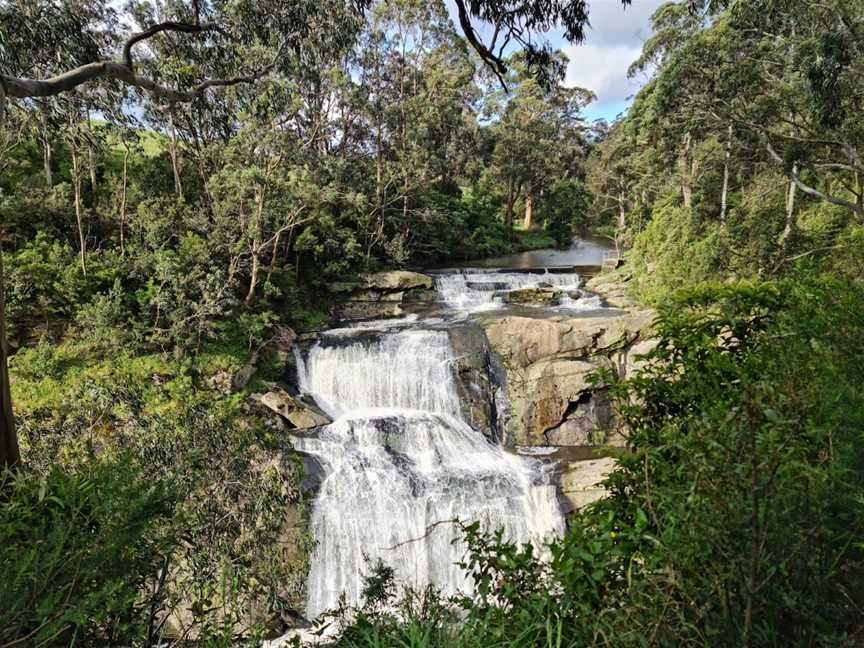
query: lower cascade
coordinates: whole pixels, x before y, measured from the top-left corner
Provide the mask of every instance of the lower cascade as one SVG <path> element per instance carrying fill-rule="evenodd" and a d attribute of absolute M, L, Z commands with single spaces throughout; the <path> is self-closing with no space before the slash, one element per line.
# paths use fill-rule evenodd
<path fill-rule="evenodd" d="M 549 474 L 540 461 L 509 454 L 462 420 L 453 366 L 455 358 L 447 332 L 415 329 L 385 334 L 380 340 L 323 340 L 310 350 L 300 376 L 302 389 L 315 397 L 336 420 L 317 435 L 297 439 L 297 448 L 318 458 L 325 473 L 311 514 L 311 530 L 316 541 L 308 582 L 307 614 L 311 619 L 338 605 L 342 593 L 348 605 L 361 604 L 362 576 L 378 558 L 395 569 L 397 582 L 419 588 L 432 584 L 447 594 L 469 591 L 472 586 L 457 563 L 465 556 L 458 526 L 452 521 L 479 522 L 488 530 L 503 528 L 509 540 L 538 543 L 564 530 L 563 516 Z"/>

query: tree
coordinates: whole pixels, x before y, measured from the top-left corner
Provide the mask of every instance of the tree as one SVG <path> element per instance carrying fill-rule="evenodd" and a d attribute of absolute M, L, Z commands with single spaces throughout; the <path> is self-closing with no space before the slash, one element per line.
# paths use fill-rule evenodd
<path fill-rule="evenodd" d="M 121 42 L 116 34 L 104 32 L 104 24 L 112 24 L 113 12 L 105 3 L 98 1 L 72 9 L 47 2 L 10 4 L 0 9 L 3 41 L 10 46 L 3 49 L 5 60 L 0 61 L 10 73 L 0 74 L 0 125 L 10 101 L 21 100 L 29 101 L 73 92 L 80 86 L 98 80 L 113 81 L 142 92 L 167 106 L 169 113 L 175 104 L 192 102 L 204 98 L 209 90 L 251 83 L 272 72 L 284 47 L 297 47 L 315 14 L 328 8 L 319 4 L 303 6 L 296 11 L 289 11 L 295 30 L 279 30 L 280 43 L 269 63 L 260 63 L 249 69 L 243 55 L 255 60 L 255 47 L 262 44 L 254 29 L 229 34 L 228 25 L 254 18 L 221 13 L 211 8 L 207 16 L 197 0 L 190 6 L 180 6 L 178 19 L 162 20 L 130 35 Z M 184 86 L 173 86 L 146 71 L 157 72 L 158 60 L 148 57 L 136 59 L 135 53 L 142 45 L 168 34 L 177 34 L 206 39 L 206 47 L 223 55 L 198 58 L 193 80 Z M 0 465 L 14 466 L 19 459 L 8 385 L 5 333 L 0 341 L 0 365 L 4 366 L 0 380 L 0 399 L 4 408 L 0 423 Z M 45 66 L 33 70 L 33 63 L 26 55 L 32 55 L 37 64 L 50 59 L 44 55 L 55 48 L 59 53 L 59 64 L 70 67 L 45 78 L 31 78 L 14 74 L 31 71 L 46 73 Z M 223 76 L 201 76 L 206 61 L 214 61 L 227 73 Z M 76 209 L 81 237 L 81 262 L 85 269 L 85 245 L 81 223 L 80 198 L 76 190 Z M 231 41 L 230 49 L 218 46 L 221 39 Z M 0 311 L 0 334 L 5 329 L 5 318 Z M 76 188 L 80 180 L 80 168 L 75 164 Z M 268 15 L 273 20 L 286 15 L 277 11 Z M 262 4 L 255 9 L 265 12 L 275 9 Z M 358 10 L 365 8 L 366 2 L 356 2 Z"/>

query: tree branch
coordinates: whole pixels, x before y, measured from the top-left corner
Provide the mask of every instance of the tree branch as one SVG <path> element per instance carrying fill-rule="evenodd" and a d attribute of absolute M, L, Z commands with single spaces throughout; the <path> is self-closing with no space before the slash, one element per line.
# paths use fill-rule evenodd
<path fill-rule="evenodd" d="M 164 31 L 170 31 L 186 33 L 201 33 L 211 31 L 216 31 L 226 35 L 228 34 L 221 26 L 215 23 L 208 23 L 203 25 L 166 21 L 152 26 L 146 30 L 135 34 L 126 41 L 123 50 L 123 62 L 128 68 L 133 69 L 132 47 L 139 42 L 150 38 Z"/>
<path fill-rule="evenodd" d="M 802 181 L 798 172 L 793 169 L 789 169 L 788 175 L 791 181 L 804 193 L 822 200 L 848 209 L 859 216 L 864 215 L 864 209 L 860 206 L 852 202 L 826 194 L 806 184 Z M 778 163 L 783 164 L 784 160 L 776 151 L 771 144 L 767 137 L 763 135 L 763 139 L 764 145 L 770 156 Z"/>
<path fill-rule="evenodd" d="M 83 65 L 74 69 L 44 80 L 17 78 L 0 75 L 0 80 L 5 87 L 7 96 L 13 98 L 27 98 L 52 96 L 69 91 L 85 83 L 102 78 L 114 79 L 146 91 L 156 97 L 166 100 L 170 103 L 183 103 L 190 102 L 202 96 L 207 89 L 217 87 L 226 87 L 244 83 L 251 83 L 264 76 L 274 69 L 275 63 L 269 64 L 252 75 L 223 79 L 208 79 L 185 91 L 160 85 L 152 79 L 137 75 L 125 64 L 109 61 L 101 61 Z"/>
<path fill-rule="evenodd" d="M 465 5 L 464 0 L 454 0 L 457 7 L 459 22 L 465 36 L 473 48 L 477 51 L 481 58 L 492 70 L 505 90 L 507 87 L 505 82 L 503 76 L 508 71 L 502 59 L 493 54 L 479 39 L 472 25 Z M 496 25 L 496 37 L 499 25 Z"/>
<path fill-rule="evenodd" d="M 216 31 L 227 34 L 221 26 L 211 23 L 201 25 L 173 22 L 162 22 L 132 36 L 125 44 L 123 50 L 123 62 L 101 61 L 86 64 L 46 79 L 29 79 L 0 75 L 0 83 L 7 98 L 29 98 L 53 96 L 72 90 L 81 85 L 99 79 L 113 79 L 145 91 L 172 104 L 190 102 L 202 96 L 208 89 L 254 82 L 272 71 L 281 54 L 282 48 L 272 63 L 249 75 L 223 79 L 208 79 L 187 90 L 182 90 L 161 85 L 153 79 L 137 75 L 134 71 L 132 55 L 132 46 L 161 32 L 170 31 L 189 33 Z"/>

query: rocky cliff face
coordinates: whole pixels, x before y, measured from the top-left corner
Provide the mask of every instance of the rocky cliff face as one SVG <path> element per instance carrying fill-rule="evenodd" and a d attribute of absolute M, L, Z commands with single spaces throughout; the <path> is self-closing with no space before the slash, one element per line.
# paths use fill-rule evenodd
<path fill-rule="evenodd" d="M 612 414 L 603 390 L 592 386 L 587 377 L 599 367 L 609 367 L 624 377 L 634 370 L 635 355 L 647 352 L 653 346 L 651 326 L 654 316 L 653 311 L 635 310 L 611 316 L 578 318 L 551 317 L 543 318 L 510 316 L 484 318 L 480 320 L 491 347 L 505 371 L 506 389 L 509 411 L 503 426 L 505 443 L 512 446 L 565 446 L 596 445 L 613 441 L 607 437 Z"/>
<path fill-rule="evenodd" d="M 360 285 L 335 285 L 332 290 L 344 296 L 333 314 L 341 320 L 371 319 L 397 317 L 416 310 L 434 301 L 437 296 L 433 288 L 433 278 L 427 275 L 408 271 L 389 271 L 362 276 Z"/>
<path fill-rule="evenodd" d="M 473 322 L 466 322 L 447 330 L 456 358 L 456 382 L 462 404 L 463 418 L 471 425 L 496 440 L 500 439 L 502 431 L 500 427 L 502 413 L 507 410 L 504 371 L 491 349 L 483 329 Z"/>

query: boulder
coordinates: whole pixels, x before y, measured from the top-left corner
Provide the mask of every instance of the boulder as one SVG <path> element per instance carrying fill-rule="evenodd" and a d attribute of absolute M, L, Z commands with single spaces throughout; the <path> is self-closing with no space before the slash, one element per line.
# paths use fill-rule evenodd
<path fill-rule="evenodd" d="M 620 271 L 602 273 L 592 278 L 584 285 L 588 290 L 600 294 L 611 307 L 626 309 L 638 307 L 634 299 L 630 296 L 627 285 L 630 278 L 629 276 L 623 276 Z"/>
<path fill-rule="evenodd" d="M 254 394 L 252 398 L 284 418 L 296 429 L 309 429 L 329 424 L 333 421 L 325 414 L 315 407 L 292 395 L 279 387 L 264 394 Z"/>
<path fill-rule="evenodd" d="M 556 305 L 560 303 L 562 293 L 561 290 L 551 287 L 544 287 L 540 287 L 519 289 L 511 291 L 505 294 L 504 298 L 507 303 L 515 304 L 538 305 Z"/>
<path fill-rule="evenodd" d="M 434 302 L 437 298 L 432 277 L 424 274 L 407 271 L 392 271 L 364 275 L 361 279 L 361 284 L 352 286 L 345 283 L 334 284 L 331 288 L 331 292 L 345 294 L 334 313 L 337 318 L 348 320 L 371 319 L 383 319 L 403 316 L 407 312 L 403 306 L 409 305 L 409 310 L 420 308 L 424 305 Z"/>
<path fill-rule="evenodd" d="M 567 462 L 562 464 L 559 480 L 559 489 L 571 512 L 603 498 L 606 494 L 606 490 L 599 484 L 608 477 L 615 465 L 615 460 L 607 457 L 599 459 L 585 461 Z"/>
<path fill-rule="evenodd" d="M 407 271 L 387 271 L 362 276 L 364 288 L 384 292 L 401 291 L 413 289 L 433 289 L 433 280 L 431 276 L 415 272 Z"/>
<path fill-rule="evenodd" d="M 505 367 L 523 369 L 543 358 L 563 358 L 576 359 L 611 353 L 629 346 L 638 339 L 650 337 L 650 330 L 655 314 L 649 310 L 639 310 L 612 317 L 562 318 L 540 318 L 517 316 L 510 316 L 498 318 L 489 317 L 480 319 L 493 350 L 500 356 Z"/>
<path fill-rule="evenodd" d="M 454 364 L 463 418 L 475 428 L 496 438 L 498 420 L 499 400 L 505 397 L 499 381 L 496 376 L 496 368 L 493 363 L 488 341 L 482 328 L 471 322 L 466 323 L 447 329 L 456 358 Z"/>

